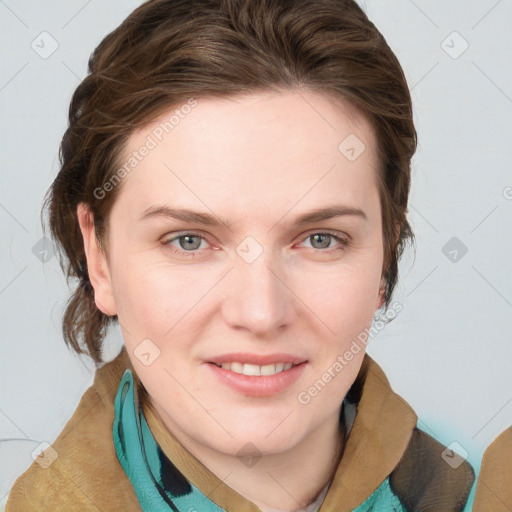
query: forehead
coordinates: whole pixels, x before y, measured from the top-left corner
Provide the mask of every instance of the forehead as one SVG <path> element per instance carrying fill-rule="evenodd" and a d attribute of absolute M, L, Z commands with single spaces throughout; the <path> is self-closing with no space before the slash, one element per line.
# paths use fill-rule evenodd
<path fill-rule="evenodd" d="M 318 193 L 331 195 L 333 200 L 342 189 L 347 198 L 358 201 L 369 188 L 375 188 L 377 163 L 373 128 L 366 118 L 350 105 L 330 95 L 308 91 L 259 92 L 242 96 L 219 98 L 199 98 L 195 101 L 173 106 L 151 123 L 131 136 L 125 149 L 123 159 L 125 163 L 131 158 L 135 164 L 124 181 L 123 186 L 133 208 L 140 210 L 148 206 L 149 201 L 190 201 L 204 209 L 206 197 L 220 204 L 226 201 L 250 208 L 261 206 L 263 197 L 278 201 L 288 198 L 297 201 L 310 189 L 307 200 L 314 200 Z"/>

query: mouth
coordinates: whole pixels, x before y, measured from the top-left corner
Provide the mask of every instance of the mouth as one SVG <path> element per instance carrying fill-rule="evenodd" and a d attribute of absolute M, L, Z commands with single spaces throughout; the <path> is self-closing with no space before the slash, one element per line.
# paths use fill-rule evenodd
<path fill-rule="evenodd" d="M 300 357 L 284 353 L 268 355 L 246 354 L 234 353 L 216 357 L 207 362 L 206 366 L 210 368 L 219 382 L 246 396 L 261 397 L 276 395 L 293 386 L 306 369 L 308 361 Z"/>
<path fill-rule="evenodd" d="M 218 367 L 239 374 L 250 376 L 272 376 L 291 369 L 293 367 L 303 363 L 280 362 L 273 364 L 261 365 L 238 362 L 234 362 L 225 362 L 220 364 L 212 362 L 209 364 L 213 364 Z"/>

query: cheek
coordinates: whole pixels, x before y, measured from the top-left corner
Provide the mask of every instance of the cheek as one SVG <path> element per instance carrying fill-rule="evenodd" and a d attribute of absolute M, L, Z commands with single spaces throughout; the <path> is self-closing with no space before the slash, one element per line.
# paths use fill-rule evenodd
<path fill-rule="evenodd" d="M 337 334 L 352 334 L 356 331 L 365 328 L 371 321 L 375 312 L 375 308 L 380 280 L 380 268 L 376 265 L 362 265 L 344 265 L 337 268 L 330 267 L 306 274 L 300 282 L 299 296 L 304 298 L 305 304 L 328 326 Z"/>
<path fill-rule="evenodd" d="M 113 288 L 120 321 L 130 330 L 130 326 L 144 336 L 148 336 L 152 332 L 161 328 L 161 323 L 167 318 L 169 323 L 169 312 L 172 308 L 172 302 L 178 299 L 175 290 L 170 288 L 169 281 L 163 273 L 153 266 L 138 259 L 126 258 L 119 267 L 119 271 L 113 275 Z M 149 332 L 140 332 L 145 329 Z"/>
<path fill-rule="evenodd" d="M 169 265 L 167 261 L 157 258 L 150 258 L 143 253 L 134 253 L 124 258 L 121 265 L 117 265 L 118 271 L 113 274 L 113 286 L 119 318 L 123 325 L 138 338 L 151 337 L 163 340 L 168 339 L 164 335 L 188 313 L 190 318 L 191 309 L 201 298 L 207 290 L 211 280 L 203 273 L 181 267 Z"/>

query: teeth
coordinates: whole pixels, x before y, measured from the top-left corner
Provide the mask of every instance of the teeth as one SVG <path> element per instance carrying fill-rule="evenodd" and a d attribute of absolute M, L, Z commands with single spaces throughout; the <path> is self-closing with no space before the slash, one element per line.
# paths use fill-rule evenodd
<path fill-rule="evenodd" d="M 232 362 L 231 365 L 231 371 L 238 373 L 243 373 L 243 364 L 238 362 Z"/>
<path fill-rule="evenodd" d="M 253 376 L 257 376 L 261 375 L 261 367 L 257 365 L 249 364 L 244 364 L 243 367 L 243 374 L 246 375 Z"/>
<path fill-rule="evenodd" d="M 279 363 L 260 366 L 252 364 L 243 364 L 239 362 L 227 362 L 220 365 L 223 369 L 229 370 L 233 372 L 250 376 L 270 376 L 290 369 L 294 365 L 291 363 Z"/>
<path fill-rule="evenodd" d="M 265 365 L 260 367 L 260 374 L 263 375 L 273 375 L 278 372 L 276 372 L 276 365 L 274 364 L 268 364 L 270 365 Z"/>

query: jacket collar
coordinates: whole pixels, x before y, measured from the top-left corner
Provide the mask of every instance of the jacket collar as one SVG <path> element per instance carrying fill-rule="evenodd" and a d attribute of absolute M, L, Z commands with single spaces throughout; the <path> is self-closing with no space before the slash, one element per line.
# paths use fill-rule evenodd
<path fill-rule="evenodd" d="M 96 370 L 93 383 L 83 395 L 77 408 L 52 446 L 58 456 L 48 467 L 42 467 L 35 461 L 25 473 L 18 478 L 10 493 L 6 510 L 122 510 L 126 512 L 140 512 L 140 506 L 131 483 L 116 457 L 113 439 L 114 403 L 121 379 L 127 368 L 131 370 L 142 399 L 145 391 L 136 374 L 124 345 L 118 356 Z M 363 503 L 386 478 L 399 462 L 411 437 L 417 418 L 407 403 L 393 392 L 382 369 L 367 355 L 359 375 L 346 398 L 358 403 L 357 414 L 345 446 L 345 450 L 320 512 L 348 512 Z M 143 411 L 153 436 L 166 456 L 193 485 L 222 508 L 239 512 L 259 512 L 256 506 L 227 486 L 182 447 L 167 429 L 146 401 L 142 400 Z M 436 460 L 440 445 L 436 445 L 434 449 Z"/>
<path fill-rule="evenodd" d="M 398 464 L 408 445 L 417 422 L 417 416 L 407 402 L 393 391 L 382 369 L 367 353 L 359 374 L 349 393 L 358 404 L 356 416 L 346 442 L 343 454 L 320 511 L 350 512 L 366 500 L 382 483 Z M 151 403 L 141 382 L 132 369 L 135 385 L 135 390 L 146 420 L 156 441 L 166 456 L 191 484 L 198 488 L 204 495 L 225 510 L 237 510 L 237 512 L 259 512 L 259 508 L 232 489 L 209 470 L 179 443 L 166 427 Z M 120 356 L 128 357 L 124 348 Z"/>

